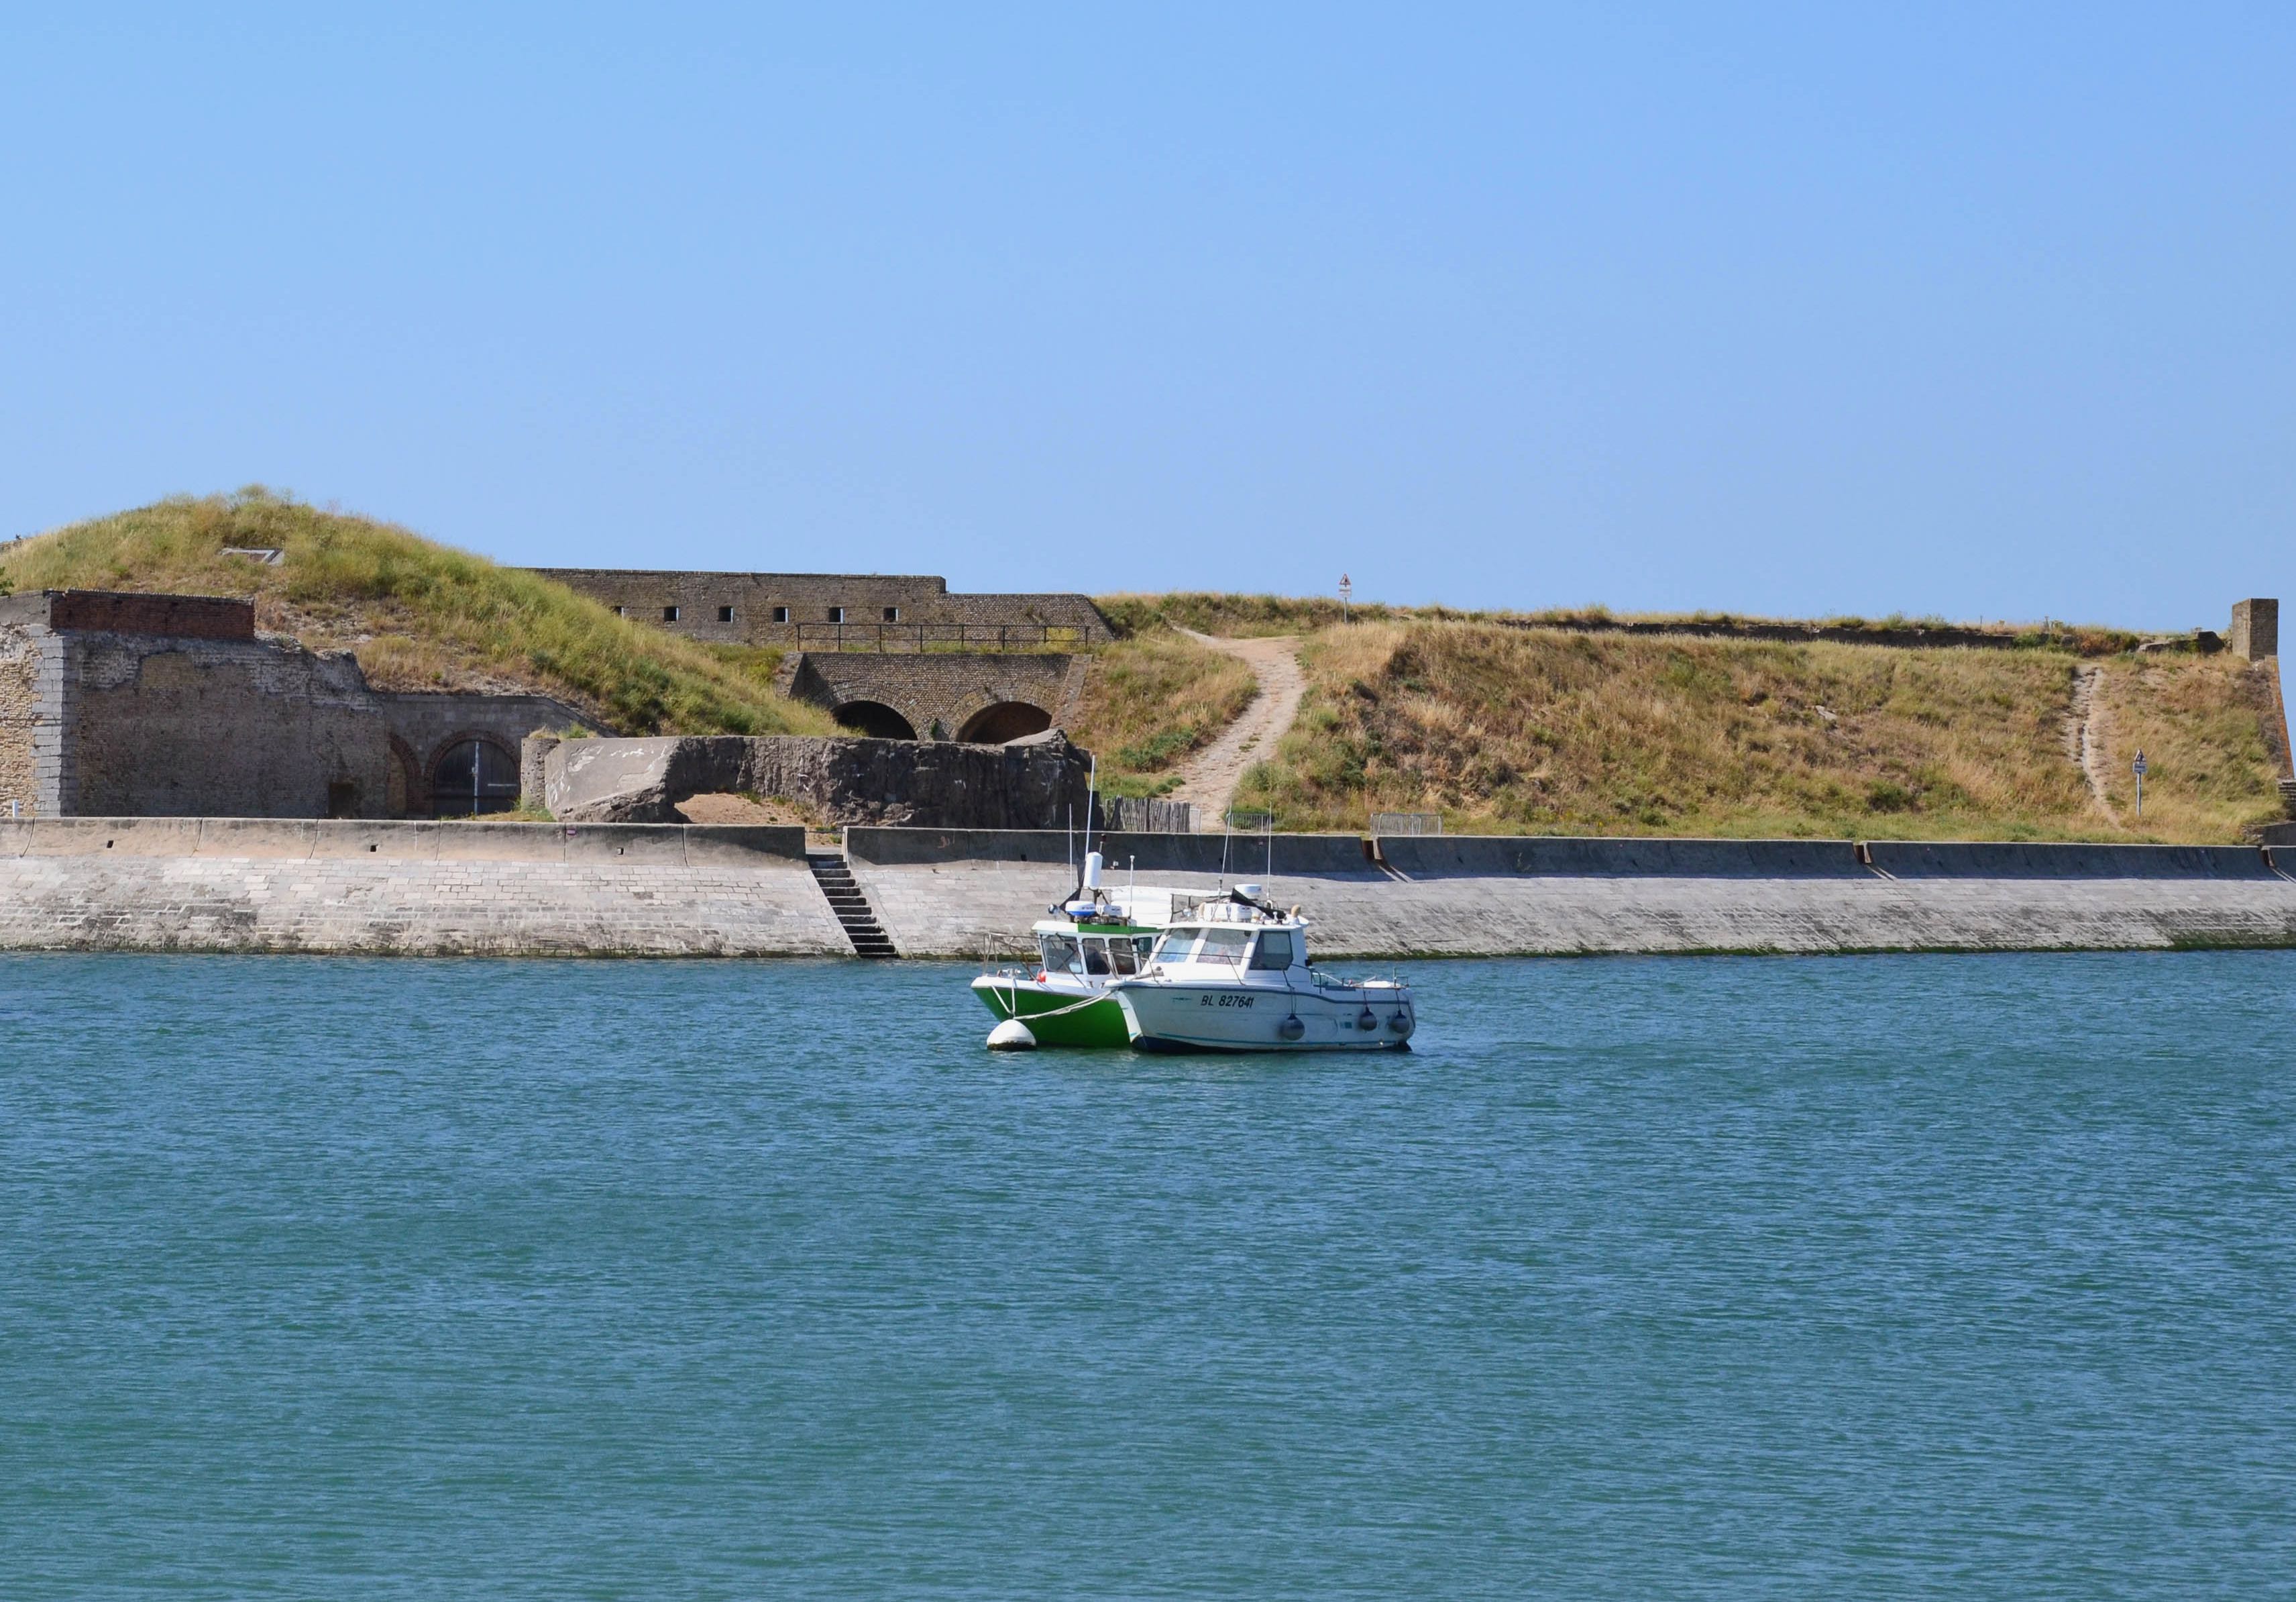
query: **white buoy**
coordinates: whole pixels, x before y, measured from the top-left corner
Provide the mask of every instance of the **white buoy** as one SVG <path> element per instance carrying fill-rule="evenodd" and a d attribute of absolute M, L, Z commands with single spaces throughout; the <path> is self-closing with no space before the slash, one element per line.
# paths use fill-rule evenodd
<path fill-rule="evenodd" d="M 987 1047 L 992 1050 L 1033 1050 L 1038 1044 L 1035 1035 L 1018 1017 L 1007 1019 L 996 1025 L 987 1037 Z"/>

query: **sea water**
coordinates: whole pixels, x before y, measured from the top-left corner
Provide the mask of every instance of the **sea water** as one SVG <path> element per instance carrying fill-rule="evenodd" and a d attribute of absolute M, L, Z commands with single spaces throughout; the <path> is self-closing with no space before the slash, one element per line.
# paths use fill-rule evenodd
<path fill-rule="evenodd" d="M 2296 1585 L 2296 953 L 1459 962 L 1410 965 L 1423 1026 L 1412 1053 L 1239 1059 L 988 1054 L 964 970 L 930 965 L 353 960 L 64 956 L 0 958 L 0 1596 L 17 1597 L 2266 1596 Z"/>

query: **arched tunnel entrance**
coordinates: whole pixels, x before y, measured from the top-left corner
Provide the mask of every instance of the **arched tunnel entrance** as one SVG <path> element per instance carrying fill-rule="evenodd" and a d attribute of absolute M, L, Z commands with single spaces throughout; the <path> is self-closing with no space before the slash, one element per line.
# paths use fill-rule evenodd
<path fill-rule="evenodd" d="M 965 721 L 955 735 L 963 743 L 997 743 L 1044 732 L 1052 727 L 1051 714 L 1043 708 L 1023 702 L 1007 701 L 990 704 Z"/>
<path fill-rule="evenodd" d="M 915 729 L 907 719 L 893 708 L 879 702 L 862 700 L 846 702 L 836 707 L 832 715 L 840 727 L 868 737 L 914 741 L 917 737 Z"/>

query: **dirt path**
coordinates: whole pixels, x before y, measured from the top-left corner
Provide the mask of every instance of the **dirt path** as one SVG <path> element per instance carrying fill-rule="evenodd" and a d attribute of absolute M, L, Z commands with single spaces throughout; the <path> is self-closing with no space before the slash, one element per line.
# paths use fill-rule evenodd
<path fill-rule="evenodd" d="M 2103 743 L 2103 714 L 2096 699 L 2104 677 L 2102 666 L 2084 665 L 2074 669 L 2071 704 L 2064 724 L 2066 754 L 2079 764 L 2095 806 L 2116 825 L 2120 821 L 2109 796 Z"/>
<path fill-rule="evenodd" d="M 1220 638 L 1182 630 L 1200 644 L 1241 659 L 1252 667 L 1259 691 L 1240 717 L 1219 737 L 1181 766 L 1182 782 L 1170 799 L 1194 803 L 1199 831 L 1216 831 L 1246 769 L 1272 753 L 1275 743 L 1294 721 L 1305 688 L 1304 676 L 1297 658 L 1297 637 Z"/>

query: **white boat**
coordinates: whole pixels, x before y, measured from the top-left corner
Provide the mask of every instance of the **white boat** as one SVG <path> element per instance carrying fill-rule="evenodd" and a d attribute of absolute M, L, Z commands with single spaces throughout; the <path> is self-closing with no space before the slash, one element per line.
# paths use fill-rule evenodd
<path fill-rule="evenodd" d="M 1305 918 L 1267 904 L 1255 885 L 1246 884 L 1164 930 L 1140 974 L 1111 980 L 1107 990 L 1120 1006 L 1132 1045 L 1144 1050 L 1296 1051 L 1405 1048 L 1416 1025 L 1412 993 L 1399 980 L 1340 980 L 1311 965 Z"/>

